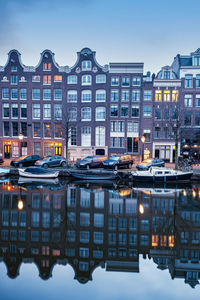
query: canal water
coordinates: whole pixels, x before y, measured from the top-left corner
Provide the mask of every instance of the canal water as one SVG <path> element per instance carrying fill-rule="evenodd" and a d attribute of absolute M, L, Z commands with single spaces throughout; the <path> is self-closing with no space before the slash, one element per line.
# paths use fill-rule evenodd
<path fill-rule="evenodd" d="M 187 185 L 162 185 L 158 186 L 137 184 L 129 186 L 117 185 L 113 182 L 66 182 L 61 180 L 39 181 L 32 182 L 25 179 L 17 179 L 3 180 L 0 184 L 0 296 L 2 300 L 18 299 L 22 300 L 43 299 L 53 300 L 58 299 L 150 299 L 196 299 L 200 291 L 199 283 L 200 271 L 200 185 L 191 183 Z"/>

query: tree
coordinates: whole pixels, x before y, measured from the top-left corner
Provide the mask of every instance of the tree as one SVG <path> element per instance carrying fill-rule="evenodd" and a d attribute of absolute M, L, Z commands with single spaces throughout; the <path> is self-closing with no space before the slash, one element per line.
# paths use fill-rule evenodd
<path fill-rule="evenodd" d="M 62 135 L 65 140 L 66 152 L 65 150 L 66 157 L 66 161 L 68 164 L 69 156 L 69 142 L 73 134 L 73 129 L 75 126 L 77 115 L 77 110 L 75 109 L 73 110 L 69 108 L 65 108 L 63 112 L 62 119 L 62 125 L 63 133 Z"/>

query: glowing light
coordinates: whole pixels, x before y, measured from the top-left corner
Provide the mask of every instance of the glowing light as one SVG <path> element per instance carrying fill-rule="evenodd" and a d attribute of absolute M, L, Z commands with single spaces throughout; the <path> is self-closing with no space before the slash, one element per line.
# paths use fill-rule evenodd
<path fill-rule="evenodd" d="M 24 136 L 21 132 L 18 136 L 19 140 L 22 141 L 24 137 Z"/>
<path fill-rule="evenodd" d="M 139 210 L 140 214 L 144 214 L 144 208 L 142 204 L 139 205 Z"/>
<path fill-rule="evenodd" d="M 183 191 L 183 196 L 187 196 L 187 193 L 185 189 Z"/>
<path fill-rule="evenodd" d="M 145 136 L 142 136 L 141 138 L 141 142 L 144 143 L 146 139 L 145 140 Z"/>
<path fill-rule="evenodd" d="M 24 205 L 22 200 L 19 200 L 18 203 L 18 209 L 21 210 L 23 209 Z"/>
<path fill-rule="evenodd" d="M 196 196 L 196 191 L 194 189 L 192 192 L 193 197 L 195 198 Z"/>

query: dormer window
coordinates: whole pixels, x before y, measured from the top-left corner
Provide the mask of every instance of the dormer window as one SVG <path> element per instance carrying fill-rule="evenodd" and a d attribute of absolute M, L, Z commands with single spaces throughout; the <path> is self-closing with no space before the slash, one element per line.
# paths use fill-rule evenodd
<path fill-rule="evenodd" d="M 43 70 L 46 71 L 51 71 L 51 63 L 44 63 L 43 66 Z"/>
<path fill-rule="evenodd" d="M 91 70 L 92 66 L 92 65 L 91 61 L 85 60 L 83 61 L 82 62 L 82 71 L 86 71 Z"/>
<path fill-rule="evenodd" d="M 170 78 L 170 71 L 164 71 L 164 79 L 169 80 Z"/>
<path fill-rule="evenodd" d="M 196 66 L 200 66 L 200 56 L 197 56 L 193 58 L 193 65 Z"/>
<path fill-rule="evenodd" d="M 11 66 L 11 72 L 17 72 L 17 66 Z"/>

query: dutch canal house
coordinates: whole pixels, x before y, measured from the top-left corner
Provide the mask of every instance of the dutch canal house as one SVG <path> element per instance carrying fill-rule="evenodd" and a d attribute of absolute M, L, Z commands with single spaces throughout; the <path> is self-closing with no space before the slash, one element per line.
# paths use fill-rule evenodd
<path fill-rule="evenodd" d="M 164 67 L 155 75 L 151 75 L 149 71 L 144 76 L 143 63 L 110 63 L 104 66 L 100 65 L 96 59 L 96 53 L 88 48 L 83 48 L 77 55 L 77 60 L 73 66 L 59 66 L 55 60 L 54 54 L 49 50 L 42 51 L 38 66 L 25 66 L 21 59 L 21 54 L 16 50 L 11 50 L 8 55 L 8 59 L 5 65 L 0 67 L 0 120 L 0 153 L 5 158 L 12 158 L 28 154 L 37 154 L 42 156 L 53 155 L 65 155 L 66 140 L 65 135 L 66 129 L 69 134 L 69 160 L 75 160 L 90 155 L 108 155 L 116 153 L 129 153 L 140 159 L 143 151 L 145 157 L 158 157 L 168 161 L 173 161 L 175 154 L 175 129 L 177 122 L 177 116 L 181 116 L 179 126 L 178 149 L 179 153 L 199 159 L 200 140 L 199 136 L 200 120 L 200 49 L 186 56 L 177 54 L 171 66 Z M 141 138 L 145 137 L 143 144 Z"/>

